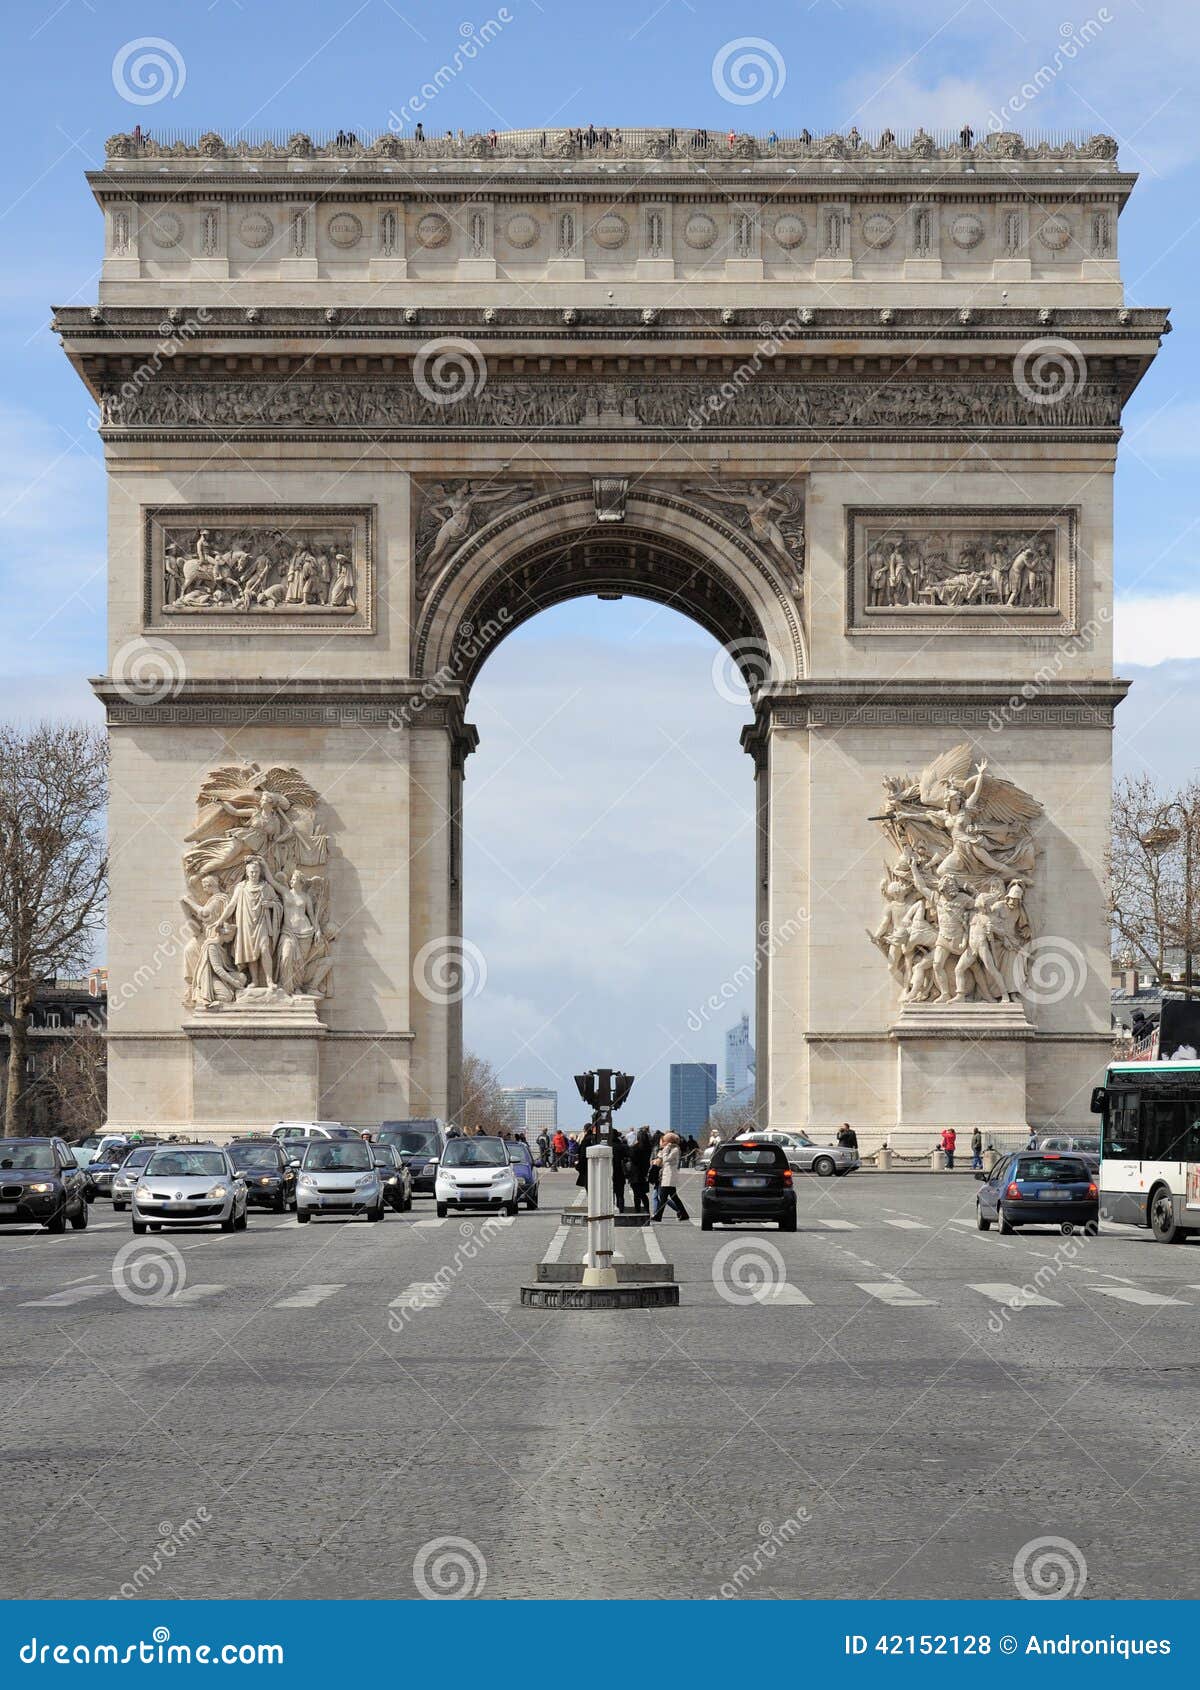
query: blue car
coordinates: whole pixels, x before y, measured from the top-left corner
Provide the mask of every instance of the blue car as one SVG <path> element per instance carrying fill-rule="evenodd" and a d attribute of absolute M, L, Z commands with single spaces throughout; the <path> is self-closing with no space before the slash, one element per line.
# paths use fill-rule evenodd
<path fill-rule="evenodd" d="M 539 1177 L 530 1146 L 524 1140 L 506 1140 L 505 1145 L 509 1163 L 513 1166 L 517 1179 L 517 1198 L 518 1208 L 523 1202 L 528 1210 L 537 1210 L 539 1202 Z"/>
<path fill-rule="evenodd" d="M 991 1174 L 983 1178 L 977 1196 L 977 1228 L 986 1233 L 995 1222 L 1001 1234 L 1010 1234 L 1023 1226 L 1052 1224 L 1069 1234 L 1079 1227 L 1093 1233 L 1098 1230 L 1099 1196 L 1095 1169 L 1083 1155 L 1044 1151 L 1027 1151 L 1009 1155 L 997 1163 Z"/>

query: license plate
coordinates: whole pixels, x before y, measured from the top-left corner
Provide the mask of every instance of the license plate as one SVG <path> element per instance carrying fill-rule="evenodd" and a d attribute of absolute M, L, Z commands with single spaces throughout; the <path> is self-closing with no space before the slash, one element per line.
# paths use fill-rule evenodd
<path fill-rule="evenodd" d="M 0 1203 L 0 1216 L 12 1215 L 17 1212 L 18 1204 L 10 1202 Z"/>
<path fill-rule="evenodd" d="M 759 1177 L 735 1176 L 732 1183 L 735 1188 L 761 1188 L 766 1186 L 767 1182 L 766 1177 Z"/>
<path fill-rule="evenodd" d="M 1060 1193 L 1054 1190 L 1047 1190 L 1043 1189 L 1039 1194 L 1040 1201 L 1060 1201 Z"/>

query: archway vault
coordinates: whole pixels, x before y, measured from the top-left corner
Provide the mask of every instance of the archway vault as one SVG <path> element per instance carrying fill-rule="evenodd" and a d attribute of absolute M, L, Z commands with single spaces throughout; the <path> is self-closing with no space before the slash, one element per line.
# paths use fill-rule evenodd
<path fill-rule="evenodd" d="M 798 586 L 740 531 L 686 499 L 656 489 L 630 491 L 617 519 L 602 519 L 591 483 L 548 492 L 503 513 L 462 543 L 424 590 L 414 627 L 413 668 L 415 675 L 457 685 L 466 697 L 483 662 L 501 638 L 542 610 L 575 597 L 630 595 L 668 606 L 690 616 L 729 650 L 751 687 L 802 678 L 807 668 Z"/>

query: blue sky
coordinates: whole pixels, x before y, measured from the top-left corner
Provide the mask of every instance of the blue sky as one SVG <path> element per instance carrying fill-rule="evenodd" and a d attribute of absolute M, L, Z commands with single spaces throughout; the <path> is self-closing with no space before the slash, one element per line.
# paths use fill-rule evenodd
<path fill-rule="evenodd" d="M 83 677 L 103 669 L 103 474 L 85 395 L 48 328 L 50 305 L 93 302 L 102 229 L 82 173 L 102 160 L 105 136 L 128 127 L 377 131 L 454 51 L 462 26 L 507 16 L 501 31 L 424 114 L 428 131 L 580 122 L 828 129 L 987 126 L 1073 33 L 1092 37 L 1010 125 L 1028 131 L 1106 131 L 1119 137 L 1123 165 L 1142 174 L 1120 232 L 1128 303 L 1172 307 L 1175 332 L 1129 409 L 1116 488 L 1119 668 L 1139 683 L 1119 717 L 1118 765 L 1178 780 L 1192 775 L 1200 670 L 1200 598 L 1194 576 L 1200 424 L 1193 303 L 1200 237 L 1200 12 L 1178 0 L 1048 8 L 1031 0 L 841 0 L 729 7 L 706 0 L 508 0 L 506 7 L 332 0 L 51 0 L 5 7 L 7 145 L 0 156 L 0 513 L 5 616 L 0 624 L 0 707 L 8 714 L 91 710 Z M 516 632 L 488 662 L 472 703 L 484 742 L 468 773 L 468 929 L 489 960 L 487 989 L 468 1004 L 468 1038 L 517 1082 L 561 1084 L 580 1062 L 612 1061 L 645 1073 L 633 1112 L 663 1119 L 670 1059 L 719 1059 L 719 1036 L 687 1032 L 698 983 L 716 990 L 750 952 L 750 766 L 736 744 L 743 713 L 711 686 L 712 642 L 680 617 L 631 602 L 564 606 Z M 728 105 L 713 86 L 712 59 L 732 37 L 769 40 L 786 71 L 774 94 L 749 108 Z M 118 94 L 112 65 L 126 42 L 165 38 L 182 67 L 165 99 L 138 108 Z M 591 795 L 620 781 L 630 795 L 597 821 Z M 601 935 L 617 940 L 603 968 L 582 952 Z"/>

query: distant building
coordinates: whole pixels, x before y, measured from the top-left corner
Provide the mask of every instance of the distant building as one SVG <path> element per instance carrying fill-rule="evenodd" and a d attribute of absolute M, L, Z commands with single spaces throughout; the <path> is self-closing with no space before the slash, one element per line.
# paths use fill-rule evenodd
<path fill-rule="evenodd" d="M 103 1108 L 96 1110 L 96 1118 L 78 1124 L 63 1116 L 71 1112 L 55 1079 L 61 1054 L 74 1033 L 104 1033 L 107 1021 L 107 969 L 94 969 L 87 978 L 46 980 L 35 988 L 29 1010 L 25 1064 L 26 1073 L 24 1130 L 33 1134 L 71 1132 L 76 1125 L 85 1125 L 89 1131 L 103 1127 Z M 6 1025 L 0 1021 L 0 1108 L 5 1097 L 9 1039 Z M 3 998 L 6 1008 L 12 1000 Z"/>
<path fill-rule="evenodd" d="M 678 1063 L 670 1065 L 670 1129 L 682 1136 L 692 1134 L 698 1136 L 706 1126 L 717 1097 L 717 1069 L 715 1063 Z"/>
<path fill-rule="evenodd" d="M 750 1040 L 750 1026 L 748 1014 L 743 1014 L 738 1024 L 726 1031 L 725 1038 L 725 1061 L 723 1095 L 732 1097 L 745 1093 L 754 1081 L 755 1053 Z"/>
<path fill-rule="evenodd" d="M 543 1130 L 553 1132 L 557 1126 L 557 1091 L 552 1089 L 529 1087 L 505 1087 L 502 1091 L 509 1104 L 516 1130 L 535 1135 Z"/>

